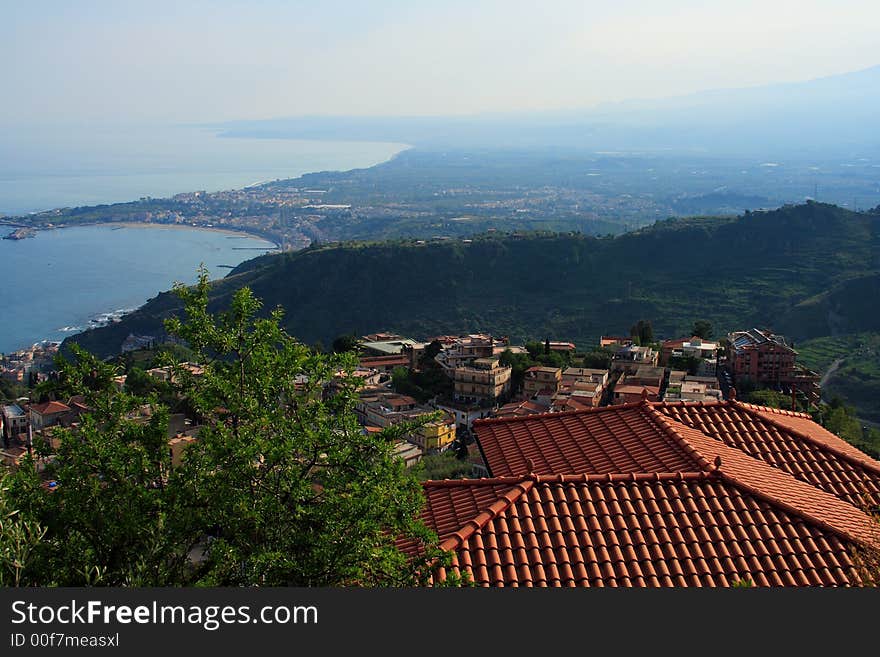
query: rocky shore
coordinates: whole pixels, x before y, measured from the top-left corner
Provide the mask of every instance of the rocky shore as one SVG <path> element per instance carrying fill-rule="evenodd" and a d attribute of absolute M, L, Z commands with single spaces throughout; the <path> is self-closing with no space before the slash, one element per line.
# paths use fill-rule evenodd
<path fill-rule="evenodd" d="M 6 235 L 1 239 L 14 240 L 20 240 L 33 237 L 36 235 L 36 231 L 32 228 L 23 227 L 17 229 Z"/>

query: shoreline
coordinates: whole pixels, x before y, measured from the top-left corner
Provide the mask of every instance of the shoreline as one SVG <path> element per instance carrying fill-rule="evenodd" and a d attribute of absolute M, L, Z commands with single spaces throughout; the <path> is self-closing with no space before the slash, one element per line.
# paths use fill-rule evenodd
<path fill-rule="evenodd" d="M 41 232 L 95 226 L 108 226 L 122 228 L 148 229 L 153 228 L 176 230 L 186 229 L 208 231 L 222 233 L 239 238 L 250 238 L 259 239 L 273 245 L 271 249 L 281 252 L 281 247 L 276 241 L 260 233 L 241 229 L 185 224 L 169 224 L 150 222 L 122 221 L 94 221 L 77 223 L 72 225 L 66 224 L 60 225 L 31 227 L 36 232 Z M 0 220 L 0 225 L 4 224 Z"/>
<path fill-rule="evenodd" d="M 372 142 L 368 140 L 350 140 L 354 143 L 377 143 L 398 145 L 403 147 L 384 159 L 374 162 L 368 166 L 348 169 L 321 169 L 313 171 L 306 171 L 297 175 L 286 177 L 272 178 L 225 188 L 209 190 L 197 190 L 212 194 L 250 190 L 266 185 L 294 180 L 307 176 L 328 171 L 338 173 L 368 169 L 388 163 L 394 160 L 403 153 L 416 148 L 413 144 L 402 142 Z M 30 226 L 30 224 L 12 223 L 16 219 L 27 219 L 37 215 L 63 210 L 67 210 L 77 206 L 54 206 L 42 209 L 11 213 L 0 211 L 0 225 L 6 223 L 23 227 Z M 96 207 L 102 205 L 114 205 L 134 202 L 134 198 L 121 201 L 108 201 L 80 207 Z M 182 192 L 176 192 L 161 196 L 154 196 L 154 200 L 168 200 L 179 194 L 193 193 L 196 189 Z M 336 140 L 277 138 L 281 140 L 325 142 Z M 240 137 L 226 136 L 221 133 L 216 133 L 214 139 L 240 139 Z M 248 139 L 263 139 L 259 137 L 249 137 Z"/>
<path fill-rule="evenodd" d="M 262 235 L 248 231 L 220 227 L 183 224 L 170 224 L 123 221 L 98 221 L 78 224 L 33 228 L 36 233 L 73 228 L 96 226 L 103 227 L 108 230 L 123 229 L 136 229 L 145 230 L 154 229 L 204 231 L 223 234 L 227 239 L 248 240 L 258 240 L 266 246 L 252 247 L 254 255 L 258 252 L 280 253 L 280 248 L 276 242 Z M 79 323 L 69 322 L 70 325 L 47 332 L 37 337 L 33 334 L 21 342 L 12 344 L 6 349 L 0 349 L 0 353 L 10 354 L 29 349 L 34 345 L 49 342 L 63 343 L 67 338 L 95 328 L 110 325 L 135 312 L 148 302 L 149 297 L 136 301 L 132 301 L 131 305 L 90 313 Z M 211 281 L 222 280 L 229 271 L 214 270 Z M 255 256 L 246 256 L 244 260 Z M 0 219 L 0 226 L 4 225 Z"/>
<path fill-rule="evenodd" d="M 92 226 L 108 226 L 112 228 L 131 228 L 144 229 L 155 228 L 179 230 L 183 229 L 209 231 L 226 234 L 230 238 L 250 238 L 260 240 L 268 245 L 264 250 L 276 253 L 283 253 L 281 244 L 275 239 L 260 232 L 244 228 L 209 226 L 202 225 L 162 223 L 126 220 L 120 221 L 89 221 L 47 226 L 35 226 L 28 221 L 32 216 L 65 209 L 57 207 L 23 214 L 0 214 L 0 227 L 8 227 L 14 230 L 18 228 L 28 228 L 36 233 L 62 229 Z M 278 182 L 298 179 L 315 172 L 304 172 L 297 176 L 256 181 L 239 187 L 208 193 L 218 193 L 224 191 L 243 191 Z M 362 168 L 371 168 L 385 164 L 398 158 L 401 154 L 414 148 L 413 144 L 400 144 L 404 147 L 385 158 Z M 54 338 L 44 338 L 33 344 L 49 341 L 62 342 L 69 336 L 65 335 L 60 341 Z M 135 312 L 147 301 L 143 301 L 137 308 L 127 310 L 122 316 Z M 86 326 L 82 331 L 70 332 L 70 336 L 93 327 Z M 26 344 L 18 349 L 30 348 Z M 218 134 L 214 138 L 221 138 Z M 342 168 L 336 171 L 343 172 Z M 220 276 L 217 280 L 224 278 Z"/>
<path fill-rule="evenodd" d="M 275 239 L 260 232 L 243 228 L 207 226 L 186 224 L 169 224 L 127 220 L 121 221 L 91 221 L 49 226 L 35 226 L 31 223 L 20 223 L 38 215 L 68 209 L 63 207 L 56 207 L 43 210 L 13 215 L 0 213 L 0 226 L 8 226 L 12 228 L 28 228 L 37 232 L 62 228 L 73 228 L 79 226 L 88 226 L 111 225 L 122 227 L 146 227 L 185 228 L 214 231 L 260 239 L 273 245 L 270 250 L 283 253 L 282 245 Z M 206 192 L 210 194 L 218 193 L 250 190 L 275 183 L 296 180 L 321 171 L 303 173 L 292 177 L 262 180 L 235 187 Z M 402 154 L 415 148 L 412 144 L 402 142 L 397 145 L 403 146 L 386 158 L 361 168 L 373 168 L 394 161 Z M 173 198 L 173 196 L 157 197 L 157 200 L 167 200 Z M 213 138 L 224 138 L 223 134 L 215 134 Z M 347 170 L 335 169 L 333 171 L 341 173 Z M 132 201 L 120 201 L 119 204 L 128 203 Z M 306 141 L 326 141 L 324 140 L 302 140 Z M 109 203 L 106 205 L 115 205 L 118 203 Z M 355 168 L 347 171 L 359 170 Z"/>

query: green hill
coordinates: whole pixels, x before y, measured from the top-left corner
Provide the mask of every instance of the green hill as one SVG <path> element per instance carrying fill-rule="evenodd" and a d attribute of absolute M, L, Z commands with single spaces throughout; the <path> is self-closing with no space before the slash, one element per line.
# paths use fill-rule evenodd
<path fill-rule="evenodd" d="M 626 332 L 637 319 L 650 319 L 658 336 L 682 336 L 697 317 L 711 320 L 719 334 L 738 327 L 766 326 L 798 340 L 875 329 L 878 316 L 865 293 L 877 298 L 880 212 L 856 213 L 834 206 L 812 202 L 765 212 L 751 212 L 737 218 L 671 219 L 620 237 L 595 238 L 576 234 L 488 235 L 466 240 L 343 244 L 257 258 L 242 265 L 214 285 L 213 304 L 220 308 L 235 288 L 248 284 L 269 308 L 280 305 L 286 309 L 286 328 L 304 342 L 329 341 L 341 333 L 392 330 L 419 336 L 451 332 L 489 331 L 518 340 L 554 336 L 590 344 L 601 334 Z M 159 335 L 162 319 L 179 308 L 175 296 L 165 292 L 119 323 L 70 338 L 101 356 L 114 355 L 129 332 Z"/>
<path fill-rule="evenodd" d="M 818 338 L 797 345 L 799 360 L 814 370 L 828 375 L 823 387 L 823 395 L 828 401 L 837 395 L 857 408 L 861 417 L 875 423 L 880 423 L 880 332 L 865 332 L 856 334 L 848 334 Z"/>

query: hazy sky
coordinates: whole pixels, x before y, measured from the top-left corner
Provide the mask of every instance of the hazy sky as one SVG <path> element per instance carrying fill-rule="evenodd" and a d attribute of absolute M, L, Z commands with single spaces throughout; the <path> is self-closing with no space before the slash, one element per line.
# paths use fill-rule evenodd
<path fill-rule="evenodd" d="M 587 107 L 601 101 L 666 96 L 699 90 L 807 79 L 880 65 L 879 0 L 603 0 L 520 2 L 513 0 L 356 1 L 324 0 L 177 1 L 0 0 L 0 125 L 78 121 L 209 121 L 321 114 L 449 114 Z"/>

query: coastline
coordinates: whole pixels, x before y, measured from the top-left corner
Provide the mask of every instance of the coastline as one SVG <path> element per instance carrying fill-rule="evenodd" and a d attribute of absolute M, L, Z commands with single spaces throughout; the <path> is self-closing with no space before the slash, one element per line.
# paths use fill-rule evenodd
<path fill-rule="evenodd" d="M 383 159 L 371 159 L 367 166 L 349 165 L 324 167 L 319 165 L 312 169 L 298 169 L 285 174 L 275 176 L 271 173 L 266 173 L 254 182 L 254 178 L 250 178 L 251 183 L 241 179 L 235 182 L 214 186 L 193 183 L 182 190 L 178 187 L 172 190 L 147 193 L 153 200 L 168 200 L 178 195 L 202 191 L 209 194 L 250 190 L 274 183 L 296 180 L 306 176 L 324 172 L 345 172 L 371 168 L 391 162 L 405 152 L 417 148 L 413 144 L 402 142 L 386 142 L 366 140 L 351 140 L 350 143 L 361 144 L 386 144 L 399 147 L 389 155 L 382 154 Z M 137 200 L 136 192 L 131 195 L 115 200 L 104 198 L 77 201 L 70 200 L 38 209 L 13 209 L 0 210 L 0 224 L 30 226 L 14 220 L 27 220 L 35 216 L 62 210 L 68 210 L 79 207 L 83 208 L 130 203 Z M 284 137 L 272 140 L 283 142 L 345 143 L 349 140 L 305 139 L 293 139 Z M 218 132 L 211 137 L 218 140 L 228 139 L 235 140 L 243 138 L 228 136 Z M 250 137 L 243 139 L 261 141 L 261 137 Z"/>
<path fill-rule="evenodd" d="M 240 262 L 265 253 L 277 253 L 277 245 L 263 235 L 217 227 L 134 222 L 113 222 L 100 221 L 87 223 L 92 229 L 81 231 L 67 231 L 63 228 L 87 227 L 85 223 L 41 228 L 37 231 L 36 244 L 24 244 L 35 240 L 4 242 L 0 254 L 4 271 L 11 281 L 19 281 L 24 261 L 43 262 L 42 269 L 48 275 L 58 271 L 60 253 L 64 253 L 68 243 L 78 245 L 75 253 L 82 253 L 82 244 L 124 244 L 123 254 L 130 248 L 139 249 L 139 245 L 167 244 L 168 252 L 179 253 L 182 249 L 195 254 L 192 266 L 179 271 L 171 267 L 160 267 L 168 276 L 167 283 L 158 269 L 129 283 L 127 259 L 119 259 L 119 253 L 107 251 L 108 257 L 100 260 L 117 264 L 99 270 L 110 275 L 101 275 L 100 280 L 116 282 L 103 287 L 116 288 L 114 292 L 98 292 L 103 285 L 89 281 L 89 276 L 79 279 L 79 266 L 69 265 L 60 271 L 74 270 L 73 278 L 63 274 L 64 282 L 54 286 L 68 290 L 61 300 L 49 293 L 47 304 L 53 312 L 35 311 L 30 303 L 23 306 L 29 319 L 6 326 L 0 334 L 0 352 L 13 353 L 45 341 L 60 342 L 78 333 L 114 323 L 136 311 L 157 294 L 169 290 L 173 280 L 185 280 L 202 259 L 211 270 L 211 280 L 221 280 Z M 141 260 L 134 258 L 141 270 L 145 267 Z M 82 259 L 78 256 L 65 261 L 73 263 Z M 86 272 L 93 268 L 83 259 Z M 158 275 L 145 287 L 144 280 Z M 43 231 L 62 229 L 54 233 Z M 137 294 L 126 294 L 133 289 Z M 86 286 L 79 288 L 84 279 Z"/>
<path fill-rule="evenodd" d="M 121 228 L 153 229 L 158 228 L 179 230 L 210 231 L 223 234 L 230 238 L 243 239 L 247 238 L 256 239 L 266 243 L 265 251 L 281 254 L 283 247 L 278 238 L 260 231 L 245 227 L 208 225 L 185 223 L 166 223 L 127 219 L 117 221 L 112 219 L 79 221 L 72 223 L 65 222 L 63 216 L 53 217 L 57 224 L 31 223 L 36 216 L 72 209 L 63 207 L 55 207 L 44 211 L 31 212 L 21 215 L 0 214 L 0 228 L 25 229 L 35 234 L 45 231 L 90 226 L 108 226 L 112 229 Z M 122 317 L 138 310 L 147 301 L 145 300 L 136 307 L 120 308 L 112 311 L 93 315 L 84 326 L 64 327 L 66 336 L 44 337 L 34 343 L 32 336 L 28 342 L 36 344 L 48 341 L 62 341 L 69 336 L 86 330 L 117 321 Z M 240 186 L 208 193 L 250 190 L 274 183 L 299 179 L 312 173 L 318 173 L 324 169 L 320 169 L 313 172 L 305 172 L 298 175 L 261 180 Z M 414 148 L 412 144 L 400 144 L 402 147 L 381 160 L 375 161 L 365 168 L 371 168 L 385 164 L 398 158 L 401 154 Z M 341 167 L 333 171 L 357 170 Z M 156 197 L 156 200 L 167 200 L 173 197 Z M 115 205 L 117 202 L 108 202 L 107 205 Z M 255 253 L 263 248 L 254 248 Z M 78 329 L 67 333 L 67 329 Z M 21 346 L 26 349 L 27 345 Z"/>
<path fill-rule="evenodd" d="M 122 228 L 149 229 L 153 228 L 179 230 L 183 229 L 208 231 L 220 233 L 225 233 L 230 236 L 242 238 L 246 237 L 260 239 L 273 245 L 271 250 L 276 250 L 280 252 L 281 248 L 277 242 L 269 237 L 258 232 L 242 229 L 186 224 L 170 224 L 150 222 L 127 221 L 95 221 L 48 226 L 35 226 L 30 228 L 36 232 L 50 231 L 92 226 L 109 226 Z M 0 225 L 7 225 L 2 222 L 0 218 Z"/>
<path fill-rule="evenodd" d="M 177 230 L 185 229 L 194 230 L 201 230 L 228 234 L 226 235 L 242 238 L 247 237 L 260 239 L 272 244 L 274 249 L 280 251 L 280 245 L 274 240 L 258 232 L 234 228 L 209 226 L 186 224 L 169 224 L 149 222 L 117 221 L 108 221 L 106 222 L 94 222 L 78 224 L 75 226 L 66 225 L 52 228 L 71 228 L 81 226 L 103 226 L 108 225 L 123 228 L 155 228 Z"/>
<path fill-rule="evenodd" d="M 47 209 L 19 214 L 0 213 L 0 227 L 7 226 L 12 229 L 23 228 L 39 231 L 80 226 L 103 225 L 107 224 L 130 227 L 151 227 L 190 228 L 204 230 L 211 230 L 233 234 L 245 235 L 263 240 L 273 245 L 272 250 L 283 252 L 283 242 L 277 237 L 258 230 L 226 226 L 222 227 L 186 224 L 170 224 L 128 219 L 117 221 L 112 220 L 78 221 L 72 224 L 64 222 L 64 216 L 58 216 L 59 224 L 46 225 L 44 216 L 75 209 L 75 206 L 56 206 Z M 342 172 L 373 168 L 394 161 L 404 153 L 415 148 L 411 143 L 377 142 L 391 144 L 399 148 L 382 159 L 373 161 L 367 167 L 317 169 L 296 174 L 286 177 L 268 178 L 249 183 L 205 192 L 209 194 L 217 194 L 253 190 L 274 183 L 292 181 L 324 171 Z M 108 201 L 95 205 L 84 205 L 83 208 L 119 205 L 134 202 L 130 199 L 126 201 Z M 179 194 L 194 193 L 191 191 L 153 197 L 157 201 L 169 201 Z M 220 133 L 215 133 L 213 139 L 232 138 Z M 327 140 L 317 140 L 299 139 L 291 141 L 305 141 L 326 142 Z M 32 223 L 35 218 L 39 224 Z M 284 142 L 287 137 L 279 140 Z"/>

